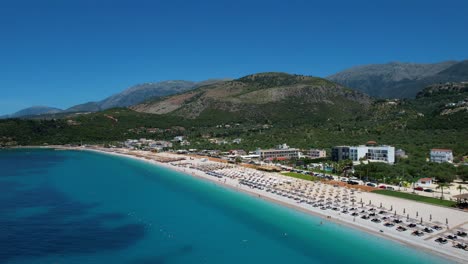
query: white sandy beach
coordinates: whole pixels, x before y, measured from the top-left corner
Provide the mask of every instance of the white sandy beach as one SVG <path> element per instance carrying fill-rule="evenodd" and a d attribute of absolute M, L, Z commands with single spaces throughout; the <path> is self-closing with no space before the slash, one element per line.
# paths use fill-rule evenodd
<path fill-rule="evenodd" d="M 268 173 L 230 164 L 219 163 L 186 156 L 169 153 L 153 153 L 142 151 L 130 151 L 125 149 L 81 148 L 73 148 L 71 149 L 87 150 L 134 158 L 211 181 L 224 186 L 247 193 L 256 197 L 274 202 L 325 218 L 323 223 L 330 221 L 349 226 L 380 236 L 446 257 L 460 263 L 468 263 L 468 251 L 454 247 L 455 243 L 468 244 L 468 237 L 458 237 L 454 240 L 448 239 L 446 244 L 441 244 L 433 241 L 437 238 L 468 231 L 468 213 L 460 210 L 437 206 L 368 192 L 364 192 L 342 187 L 336 187 L 325 183 L 308 181 L 287 177 L 277 173 Z M 434 232 L 432 233 L 423 232 L 423 236 L 419 237 L 411 234 L 414 230 L 423 230 L 426 226 Z M 261 183 L 264 188 L 254 188 L 247 186 L 244 182 Z M 376 213 L 367 220 L 360 217 L 372 213 Z M 406 227 L 406 231 L 396 231 L 398 226 Z M 392 222 L 395 226 L 389 227 L 383 226 L 387 222 Z M 370 220 L 377 217 L 381 222 L 375 223 Z M 219 178 L 209 174 L 214 172 L 219 173 Z M 410 223 L 417 224 L 413 229 L 408 227 Z M 433 226 L 441 226 L 441 230 L 432 229 Z M 271 192 L 277 190 L 286 196 Z M 328 201 L 329 209 L 323 209 Z M 400 219 L 400 223 L 393 223 L 395 219 Z M 315 207 L 311 203 L 324 205 Z M 351 216 L 354 211 L 359 216 Z M 338 211 L 331 208 L 336 206 Z M 302 193 L 295 191 L 302 189 Z M 298 199 L 287 198 L 291 196 Z M 422 218 L 423 224 L 420 224 Z"/>

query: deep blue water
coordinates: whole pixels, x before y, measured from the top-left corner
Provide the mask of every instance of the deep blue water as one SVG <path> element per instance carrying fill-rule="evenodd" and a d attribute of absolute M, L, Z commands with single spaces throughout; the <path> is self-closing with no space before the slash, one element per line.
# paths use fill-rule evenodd
<path fill-rule="evenodd" d="M 403 245 L 335 224 L 274 204 L 182 174 L 135 160 L 88 152 L 27 149 L 0 151 L 0 263 L 135 263 L 150 264 L 189 263 L 421 263 L 448 263 L 447 260 L 409 248 Z"/>

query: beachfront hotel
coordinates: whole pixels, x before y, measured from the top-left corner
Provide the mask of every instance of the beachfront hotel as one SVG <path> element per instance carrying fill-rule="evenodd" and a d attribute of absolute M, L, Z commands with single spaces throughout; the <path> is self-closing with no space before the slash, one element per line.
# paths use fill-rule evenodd
<path fill-rule="evenodd" d="M 440 163 L 447 162 L 452 163 L 453 161 L 453 155 L 452 150 L 448 149 L 441 149 L 435 148 L 430 150 L 430 161 L 433 162 Z"/>
<path fill-rule="evenodd" d="M 392 165 L 395 161 L 395 147 L 386 145 L 376 146 L 376 141 L 369 141 L 366 145 L 354 146 L 338 146 L 332 148 L 332 160 L 337 161 L 348 159 L 352 160 L 353 162 L 357 162 L 363 159 L 373 162 L 384 162 Z"/>
<path fill-rule="evenodd" d="M 365 159 L 369 161 L 378 162 L 384 162 L 392 165 L 395 161 L 395 148 L 391 146 L 384 145 L 380 146 L 366 146 L 362 145 L 360 146 L 356 146 L 350 147 L 350 159 L 355 162 L 361 159 Z"/>
<path fill-rule="evenodd" d="M 308 152 L 308 157 L 312 159 L 323 158 L 327 157 L 326 156 L 326 151 L 322 149 L 310 149 Z"/>
<path fill-rule="evenodd" d="M 331 157 L 332 160 L 337 162 L 342 160 L 346 160 L 349 159 L 349 155 L 350 147 L 348 146 L 336 146 L 332 148 Z"/>
<path fill-rule="evenodd" d="M 300 153 L 299 149 L 294 148 L 290 148 L 287 144 L 281 144 L 283 145 L 279 145 L 274 149 L 266 149 L 264 150 L 259 148 L 255 151 L 257 155 L 259 155 L 262 160 L 284 159 L 299 158 L 301 157 L 301 153 Z"/>

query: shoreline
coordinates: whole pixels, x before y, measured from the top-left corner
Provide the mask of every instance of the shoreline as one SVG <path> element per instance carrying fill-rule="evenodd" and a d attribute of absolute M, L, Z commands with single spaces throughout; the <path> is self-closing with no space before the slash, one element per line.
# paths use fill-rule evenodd
<path fill-rule="evenodd" d="M 368 226 L 352 221 L 347 221 L 341 217 L 330 216 L 329 211 L 318 211 L 306 208 L 299 203 L 292 201 L 283 201 L 282 199 L 263 194 L 260 190 L 250 189 L 241 185 L 236 186 L 231 183 L 227 183 L 203 172 L 192 169 L 178 167 L 169 163 L 160 162 L 143 156 L 131 155 L 137 153 L 123 153 L 112 151 L 108 151 L 97 148 L 82 148 L 58 146 L 27 146 L 19 148 L 37 148 L 63 150 L 82 151 L 88 151 L 108 155 L 123 157 L 145 162 L 146 163 L 182 173 L 188 176 L 194 177 L 205 181 L 213 183 L 221 187 L 225 188 L 248 195 L 254 198 L 277 204 L 333 223 L 340 226 L 344 226 L 355 229 L 380 238 L 390 240 L 399 244 L 409 246 L 414 249 L 419 250 L 459 263 L 465 263 L 468 256 L 467 251 L 457 250 L 462 252 L 453 251 L 447 252 L 443 250 L 447 248 L 438 248 L 436 243 L 432 246 L 426 243 L 419 243 L 410 239 L 406 239 L 397 236 L 389 232 L 380 232 Z M 429 235 L 432 241 L 436 236 Z M 177 156 L 189 158 L 188 156 L 179 155 Z M 369 225 L 370 221 L 365 223 Z M 464 257 L 463 253 L 467 254 Z"/>

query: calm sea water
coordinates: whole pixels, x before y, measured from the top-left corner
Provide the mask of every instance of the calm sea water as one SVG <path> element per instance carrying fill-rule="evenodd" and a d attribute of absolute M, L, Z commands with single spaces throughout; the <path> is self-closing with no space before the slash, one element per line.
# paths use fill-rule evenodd
<path fill-rule="evenodd" d="M 87 152 L 28 149 L 0 151 L 0 263 L 149 263 L 153 264 L 186 263 L 391 263 L 449 263 L 444 259 L 411 249 L 406 246 L 332 223 L 319 224 L 323 219 L 267 202 L 176 172 L 135 160 Z"/>

